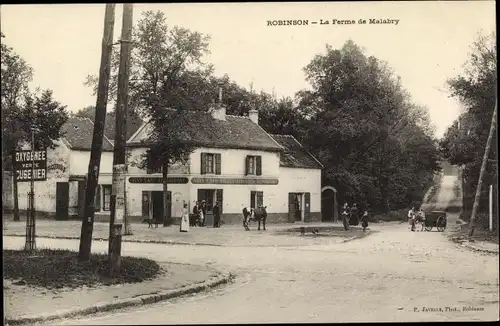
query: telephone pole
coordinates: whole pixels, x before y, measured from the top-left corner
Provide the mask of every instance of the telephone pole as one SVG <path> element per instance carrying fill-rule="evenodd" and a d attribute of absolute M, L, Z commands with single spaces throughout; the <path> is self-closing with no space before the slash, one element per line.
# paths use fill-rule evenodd
<path fill-rule="evenodd" d="M 493 114 L 489 134 L 486 145 L 479 177 L 478 184 L 476 190 L 475 198 L 471 215 L 469 227 L 469 241 L 471 240 L 474 232 L 475 226 L 475 220 L 479 204 L 481 192 L 483 181 L 483 177 L 485 172 L 492 140 L 495 131 L 497 115 L 497 100 L 496 98 L 494 111 Z"/>
<path fill-rule="evenodd" d="M 90 259 L 94 218 L 95 209 L 94 204 L 96 189 L 98 182 L 99 170 L 101 158 L 102 145 L 107 103 L 110 74 L 110 67 L 112 50 L 115 9 L 115 4 L 106 4 L 102 45 L 101 61 L 100 65 L 97 97 L 95 115 L 92 144 L 85 191 L 84 215 L 82 217 L 82 224 L 79 251 L 79 261 L 87 261 Z"/>
<path fill-rule="evenodd" d="M 125 221 L 125 230 L 127 234 L 127 226 L 125 214 L 125 191 L 127 166 L 126 161 L 126 123 L 128 104 L 129 75 L 132 40 L 133 10 L 133 4 L 127 3 L 123 5 L 122 35 L 120 41 L 121 47 L 117 97 L 115 138 L 113 162 L 113 179 L 111 199 L 110 235 L 108 251 L 110 276 L 120 272 L 120 266 L 122 226 Z"/>

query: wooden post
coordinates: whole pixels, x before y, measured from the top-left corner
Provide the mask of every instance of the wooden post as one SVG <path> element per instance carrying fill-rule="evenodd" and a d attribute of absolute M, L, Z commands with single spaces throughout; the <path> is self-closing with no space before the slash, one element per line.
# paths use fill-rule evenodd
<path fill-rule="evenodd" d="M 88 169 L 88 176 L 86 182 L 84 215 L 82 219 L 82 224 L 79 251 L 79 261 L 87 261 L 90 259 L 94 218 L 95 209 L 94 204 L 95 193 L 98 180 L 101 157 L 102 146 L 107 103 L 110 74 L 110 67 L 112 50 L 115 9 L 115 4 L 106 4 L 104 23 L 104 28 L 102 42 L 102 48 L 97 97 L 95 115 L 92 144 Z"/>
<path fill-rule="evenodd" d="M 490 185 L 489 188 L 489 231 L 492 231 L 493 229 L 493 185 Z"/>
<path fill-rule="evenodd" d="M 111 233 L 108 256 L 111 276 L 118 274 L 120 270 L 121 243 L 122 227 L 125 221 L 125 230 L 127 234 L 127 224 L 125 220 L 125 188 L 127 167 L 126 162 L 126 122 L 128 106 L 128 97 L 129 79 L 130 61 L 132 41 L 133 11 L 133 4 L 127 3 L 123 5 L 122 31 L 119 72 L 118 79 L 117 105 L 116 110 L 115 137 L 113 163 L 113 181 L 111 198 L 112 208 L 110 221 Z"/>
<path fill-rule="evenodd" d="M 490 129 L 489 134 L 486 145 L 481 168 L 474 201 L 469 227 L 469 239 L 470 241 L 474 233 L 475 225 L 475 220 L 479 204 L 480 195 L 483 182 L 483 177 L 485 172 L 492 140 L 495 131 L 497 115 L 497 99 L 496 99 L 494 111 L 492 117 Z"/>

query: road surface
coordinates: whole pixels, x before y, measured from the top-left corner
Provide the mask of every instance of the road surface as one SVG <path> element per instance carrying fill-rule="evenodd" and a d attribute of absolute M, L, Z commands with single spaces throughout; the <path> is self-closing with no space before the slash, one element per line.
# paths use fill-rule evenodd
<path fill-rule="evenodd" d="M 123 251 L 130 255 L 142 255 L 162 261 L 168 261 L 204 264 L 236 273 L 237 277 L 234 283 L 211 292 L 140 307 L 70 320 L 63 320 L 49 323 L 62 325 L 149 324 L 236 323 L 327 322 L 444 321 L 489 320 L 499 320 L 499 283 L 498 256 L 482 255 L 459 247 L 438 232 L 409 232 L 406 223 L 384 223 L 369 226 L 379 231 L 365 238 L 341 244 L 321 245 L 289 248 L 177 246 L 131 243 L 123 243 Z M 39 245 L 77 249 L 79 242 L 72 240 L 39 239 Z M 450 179 L 445 176 L 438 198 L 446 200 L 450 199 Z M 22 245 L 24 239 L 5 237 L 4 242 L 8 247 Z M 107 250 L 107 243 L 94 243 L 94 250 L 103 251 Z"/>

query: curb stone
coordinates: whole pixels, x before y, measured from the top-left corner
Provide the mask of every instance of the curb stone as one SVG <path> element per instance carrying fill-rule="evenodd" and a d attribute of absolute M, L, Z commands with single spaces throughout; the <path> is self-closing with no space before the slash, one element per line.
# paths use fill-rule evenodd
<path fill-rule="evenodd" d="M 178 241 L 152 240 L 138 240 L 122 239 L 122 242 L 135 243 L 140 243 L 163 244 L 178 245 L 201 246 L 224 247 L 246 247 L 246 245 L 230 245 L 207 243 L 194 243 Z M 36 236 L 36 238 L 45 239 L 50 239 L 73 240 L 79 240 L 80 238 L 76 236 Z M 3 234 L 3 236 L 10 237 L 25 237 L 25 235 L 13 234 Z M 108 238 L 93 238 L 93 241 L 108 241 Z M 355 235 L 354 237 L 343 240 L 340 243 L 351 241 L 357 239 Z M 302 245 L 274 245 L 276 247 L 281 247 L 300 246 Z M 252 247 L 269 247 L 273 245 L 252 245 Z"/>
<path fill-rule="evenodd" d="M 87 315 L 129 307 L 150 304 L 178 297 L 189 294 L 202 292 L 218 286 L 229 283 L 233 280 L 235 275 L 230 273 L 225 273 L 216 277 L 212 277 L 210 280 L 195 284 L 185 286 L 177 289 L 169 290 L 155 294 L 148 294 L 133 298 L 120 299 L 109 302 L 101 302 L 97 303 L 93 306 L 85 308 L 70 309 L 53 314 L 47 313 L 34 316 L 29 316 L 10 319 L 5 317 L 4 321 L 5 325 L 16 325 L 40 323 L 53 320 Z"/>
<path fill-rule="evenodd" d="M 220 247 L 224 245 L 209 243 L 194 243 L 179 241 L 144 240 L 137 240 L 123 239 L 122 237 L 122 242 L 137 243 L 147 243 L 160 244 L 183 245 L 191 245 L 191 246 L 195 245 L 200 246 L 215 246 Z M 78 240 L 81 238 L 77 236 L 38 236 L 37 234 L 36 238 L 47 239 L 53 239 L 74 240 Z M 3 236 L 14 237 L 25 237 L 25 235 L 13 234 L 3 234 Z M 93 241 L 108 241 L 108 238 L 93 238 Z"/>
<path fill-rule="evenodd" d="M 491 250 L 487 249 L 479 248 L 467 242 L 466 242 L 459 244 L 463 247 L 465 247 L 473 251 L 490 254 L 499 255 L 499 251 Z"/>
<path fill-rule="evenodd" d="M 465 239 L 462 241 L 458 241 L 458 239 L 450 238 L 450 240 L 461 247 L 464 247 L 468 249 L 476 252 L 489 254 L 492 255 L 499 255 L 499 251 L 491 250 L 477 247 L 466 240 Z M 457 225 L 456 226 L 457 229 L 461 227 L 462 225 L 467 224 L 467 223 L 460 219 L 457 220 L 462 223 Z"/>

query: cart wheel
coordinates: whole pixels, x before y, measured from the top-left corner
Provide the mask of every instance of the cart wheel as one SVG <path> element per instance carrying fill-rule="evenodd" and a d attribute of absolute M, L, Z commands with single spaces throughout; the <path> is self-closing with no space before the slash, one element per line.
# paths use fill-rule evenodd
<path fill-rule="evenodd" d="M 439 217 L 436 222 L 437 229 L 439 232 L 443 232 L 445 229 L 444 223 L 444 219 L 443 217 Z"/>
<path fill-rule="evenodd" d="M 425 230 L 427 231 L 431 231 L 433 227 L 431 226 L 425 226 Z"/>

